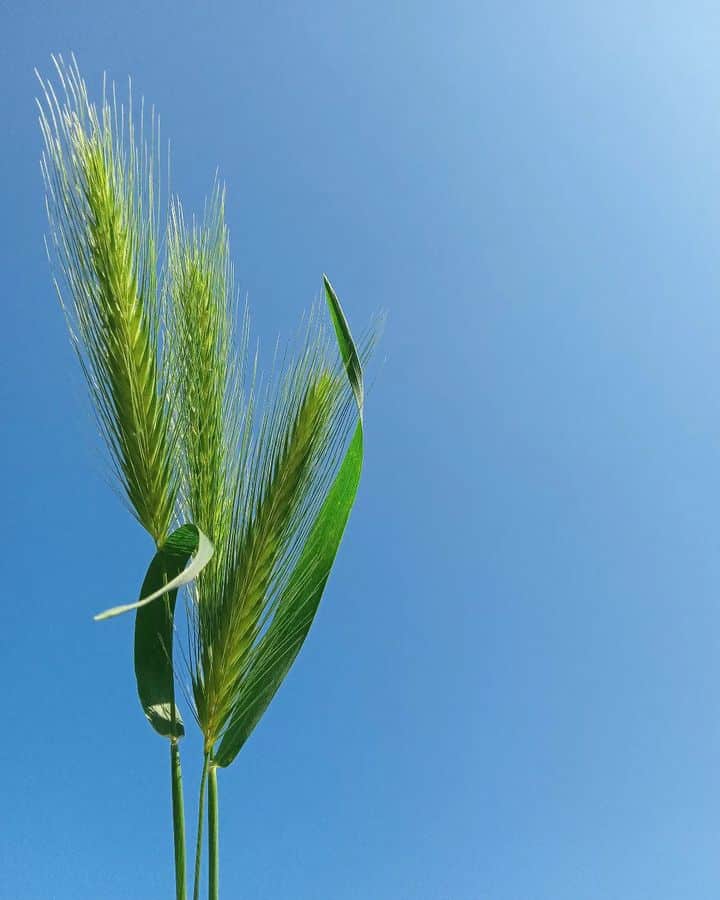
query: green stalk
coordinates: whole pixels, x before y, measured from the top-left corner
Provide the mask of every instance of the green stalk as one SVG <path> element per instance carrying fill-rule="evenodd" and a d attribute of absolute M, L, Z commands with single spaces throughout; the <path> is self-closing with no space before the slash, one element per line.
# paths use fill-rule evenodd
<path fill-rule="evenodd" d="M 202 847 L 205 795 L 210 757 L 210 752 L 205 752 L 199 792 L 197 832 L 194 877 L 193 900 L 199 900 L 200 888 Z"/>
<path fill-rule="evenodd" d="M 185 828 L 183 794 L 179 746 L 176 739 L 172 739 L 170 743 L 171 751 L 172 808 L 173 816 L 174 854 L 175 864 L 176 900 L 186 900 L 186 873 L 185 850 Z"/>
<path fill-rule="evenodd" d="M 211 763 L 209 770 L 208 803 L 208 824 L 209 878 L 209 890 L 208 894 L 209 900 L 219 900 L 219 830 L 218 807 L 217 766 Z"/>

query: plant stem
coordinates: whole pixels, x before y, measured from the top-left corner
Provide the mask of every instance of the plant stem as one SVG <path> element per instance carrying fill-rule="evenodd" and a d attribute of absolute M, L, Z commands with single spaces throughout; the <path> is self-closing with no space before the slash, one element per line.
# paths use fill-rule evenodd
<path fill-rule="evenodd" d="M 205 800 L 205 794 L 207 782 L 210 753 L 206 752 L 204 755 L 204 759 L 199 791 L 197 832 L 196 845 L 194 879 L 193 900 L 199 900 L 201 871 L 202 844 Z"/>
<path fill-rule="evenodd" d="M 208 833 L 209 871 L 209 900 L 219 900 L 219 832 L 218 809 L 217 766 L 210 763 L 208 782 L 209 780 L 208 795 Z"/>
<path fill-rule="evenodd" d="M 177 739 L 171 739 L 171 766 L 172 800 L 176 894 L 176 900 L 186 900 L 185 830 L 184 807 L 179 745 Z"/>

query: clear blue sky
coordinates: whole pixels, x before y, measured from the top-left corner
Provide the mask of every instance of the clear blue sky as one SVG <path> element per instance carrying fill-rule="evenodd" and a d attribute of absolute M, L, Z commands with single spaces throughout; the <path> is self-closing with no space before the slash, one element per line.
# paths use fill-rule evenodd
<path fill-rule="evenodd" d="M 49 53 L 75 51 L 92 90 L 99 90 L 103 68 L 121 82 L 131 72 L 138 91 L 156 105 L 173 148 L 174 186 L 197 208 L 218 166 L 229 188 L 228 211 L 238 278 L 266 343 L 291 332 L 329 272 L 357 329 L 380 307 L 390 312 L 367 409 L 367 462 L 360 496 L 314 631 L 282 691 L 233 768 L 221 773 L 223 898 L 235 900 L 715 900 L 720 892 L 720 12 L 715 2 L 412 2 L 38 3 L 0 2 L 2 377 L 0 389 L 3 598 L 0 608 L 0 677 L 3 699 L 0 751 L 0 900 L 159 900 L 172 897 L 166 748 L 144 722 L 133 690 L 131 621 L 94 624 L 91 613 L 134 596 L 151 547 L 104 481 L 104 463 L 46 267 L 33 66 L 49 72 Z M 185 752 L 187 795 L 195 796 L 197 740 Z"/>

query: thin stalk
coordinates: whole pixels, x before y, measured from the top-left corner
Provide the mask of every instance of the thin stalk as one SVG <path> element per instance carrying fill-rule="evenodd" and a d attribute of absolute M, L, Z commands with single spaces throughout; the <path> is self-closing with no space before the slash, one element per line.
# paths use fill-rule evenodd
<path fill-rule="evenodd" d="M 197 833 L 195 859 L 193 900 L 199 900 L 200 889 L 201 869 L 202 846 L 204 815 L 205 795 L 207 782 L 210 757 L 210 752 L 205 752 L 199 792 Z"/>
<path fill-rule="evenodd" d="M 209 890 L 208 894 L 209 900 L 219 900 L 219 830 L 218 807 L 217 766 L 212 764 L 209 769 L 208 786 L 208 841 L 209 863 Z"/>
<path fill-rule="evenodd" d="M 171 773 L 174 849 L 176 892 L 176 900 L 186 900 L 186 872 L 185 849 L 185 827 L 183 793 L 179 746 L 176 739 L 172 739 L 170 743 L 171 749 Z"/>

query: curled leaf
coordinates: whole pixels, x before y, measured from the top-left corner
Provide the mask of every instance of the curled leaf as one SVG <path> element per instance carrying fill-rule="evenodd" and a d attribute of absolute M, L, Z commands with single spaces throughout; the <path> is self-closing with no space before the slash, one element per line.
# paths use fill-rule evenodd
<path fill-rule="evenodd" d="M 139 698 L 145 714 L 152 727 L 162 736 L 177 739 L 184 734 L 183 720 L 175 703 L 175 691 L 173 659 L 174 612 L 178 587 L 199 572 L 197 565 L 202 564 L 212 549 L 210 542 L 195 525 L 187 524 L 175 530 L 158 550 L 150 564 L 141 589 L 141 595 L 146 600 L 137 608 L 135 629 L 134 663 Z M 187 567 L 188 560 L 194 555 L 193 563 Z M 155 603 L 147 599 L 155 597 Z"/>
<path fill-rule="evenodd" d="M 102 621 L 145 606 L 166 594 L 194 580 L 206 566 L 212 557 L 214 550 L 212 543 L 206 535 L 195 526 L 189 524 L 181 527 L 171 534 L 159 550 L 155 557 L 166 555 L 176 557 L 186 552 L 185 559 L 194 554 L 190 564 L 169 581 L 147 595 L 143 592 L 143 596 L 135 602 L 110 608 L 94 616 L 94 621 Z"/>

